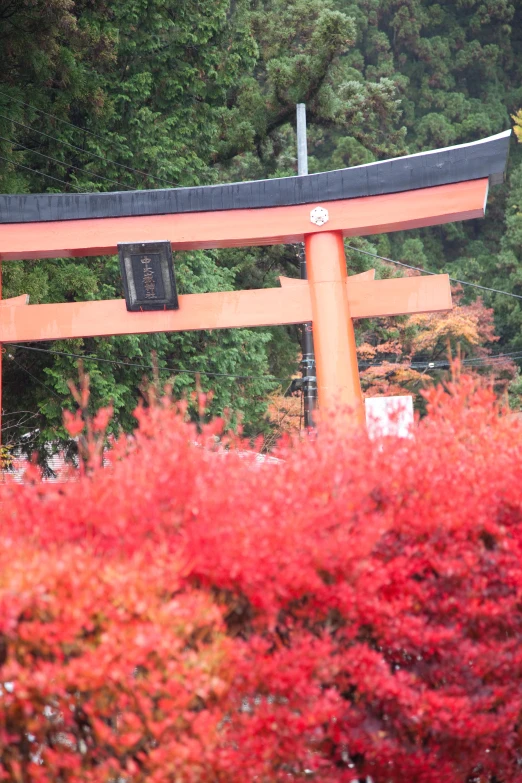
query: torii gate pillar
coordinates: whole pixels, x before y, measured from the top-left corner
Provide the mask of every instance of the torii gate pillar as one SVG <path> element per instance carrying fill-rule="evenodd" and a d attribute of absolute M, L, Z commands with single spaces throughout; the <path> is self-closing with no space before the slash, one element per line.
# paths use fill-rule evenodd
<path fill-rule="evenodd" d="M 313 316 L 318 395 L 323 410 L 340 404 L 351 407 L 358 422 L 364 423 L 364 404 L 359 377 L 354 330 L 348 297 L 346 260 L 342 232 L 334 231 L 307 235 L 305 239 L 307 270 Z"/>

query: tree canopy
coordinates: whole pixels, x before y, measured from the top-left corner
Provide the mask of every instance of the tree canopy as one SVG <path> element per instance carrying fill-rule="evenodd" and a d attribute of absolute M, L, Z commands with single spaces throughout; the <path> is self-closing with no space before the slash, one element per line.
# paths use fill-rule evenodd
<path fill-rule="evenodd" d="M 0 188 L 5 192 L 47 192 L 165 187 L 288 175 L 296 172 L 295 102 L 307 102 L 311 171 L 320 171 L 472 140 L 507 128 L 522 104 L 521 65 L 515 51 L 522 32 L 522 10 L 513 2 L 405 0 L 290 0 L 227 0 L 175 3 L 171 0 L 120 0 L 55 0 L 18 4 L 3 0 L 0 4 L 0 52 L 4 65 L 0 79 Z M 298 363 L 298 329 L 273 329 L 67 341 L 40 346 L 60 353 L 43 353 L 7 346 L 4 364 L 4 408 L 11 421 L 10 437 L 15 441 L 28 431 L 19 411 L 34 413 L 31 448 L 67 435 L 61 425 L 61 407 L 72 404 L 66 384 L 76 373 L 74 353 L 106 359 L 105 364 L 86 358 L 95 405 L 115 404 L 114 428 L 129 429 L 145 369 L 155 356 L 161 377 L 172 381 L 176 394 L 190 396 L 199 370 L 201 387 L 215 390 L 210 412 L 235 411 L 250 434 L 266 433 L 272 426 L 266 415 L 269 395 L 285 388 Z M 508 184 L 492 193 L 487 220 L 353 241 L 355 247 L 521 295 L 518 192 L 522 185 L 521 155 L 514 147 Z M 32 303 L 120 297 L 121 283 L 115 258 L 93 258 L 4 263 L 4 297 L 29 292 Z M 298 275 L 298 257 L 294 246 L 177 253 L 176 268 L 182 293 L 275 285 L 279 274 Z M 498 352 L 520 350 L 522 315 L 517 299 L 485 292 L 484 304 L 493 308 Z M 380 327 L 358 329 L 358 341 L 376 348 L 389 340 Z M 349 250 L 348 261 L 354 272 L 373 266 L 372 259 Z M 471 305 L 476 292 L 464 288 L 462 304 Z M 378 274 L 395 274 L 387 265 L 377 263 Z"/>

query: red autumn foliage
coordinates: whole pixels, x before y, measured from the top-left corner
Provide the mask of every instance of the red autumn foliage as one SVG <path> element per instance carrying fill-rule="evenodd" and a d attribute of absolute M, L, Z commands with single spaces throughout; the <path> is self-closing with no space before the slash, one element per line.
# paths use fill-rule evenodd
<path fill-rule="evenodd" d="M 464 377 L 454 387 L 429 391 L 429 412 L 412 439 L 372 441 L 333 422 L 324 421 L 315 439 L 281 446 L 282 463 L 254 464 L 232 453 L 224 457 L 215 442 L 222 425 L 215 421 L 198 433 L 168 401 L 138 412 L 139 430 L 115 443 L 105 469 L 94 464 L 76 482 L 42 484 L 33 468 L 26 484 L 0 486 L 0 779 L 26 782 L 233 783 L 307 780 L 344 783 L 370 774 L 375 783 L 515 783 L 522 780 L 522 427 L 498 410 L 491 392 Z"/>

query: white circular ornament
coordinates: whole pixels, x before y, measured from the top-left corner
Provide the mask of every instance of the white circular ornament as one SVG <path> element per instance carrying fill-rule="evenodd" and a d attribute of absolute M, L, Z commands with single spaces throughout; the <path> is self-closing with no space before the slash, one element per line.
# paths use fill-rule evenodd
<path fill-rule="evenodd" d="M 328 222 L 329 218 L 329 214 L 327 209 L 323 207 L 316 207 L 310 211 L 310 222 L 318 226 L 321 226 Z"/>

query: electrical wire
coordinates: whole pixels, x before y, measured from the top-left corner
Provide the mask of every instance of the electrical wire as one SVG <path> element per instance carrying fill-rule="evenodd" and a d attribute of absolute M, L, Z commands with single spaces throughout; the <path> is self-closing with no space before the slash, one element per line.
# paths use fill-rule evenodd
<path fill-rule="evenodd" d="M 522 358 L 522 351 L 512 352 L 486 355 L 481 357 L 469 357 L 461 360 L 461 365 L 481 364 L 490 364 L 507 359 L 513 359 Z M 427 366 L 449 366 L 449 360 L 434 360 L 427 359 L 423 361 L 418 360 L 410 365 L 413 367 L 422 367 Z"/>
<path fill-rule="evenodd" d="M 511 352 L 501 352 L 496 354 L 494 353 L 492 354 L 488 354 L 488 357 L 508 357 L 517 355 L 522 354 L 522 349 L 517 351 Z"/>
<path fill-rule="evenodd" d="M 74 124 L 57 116 L 36 107 L 30 104 L 15 98 L 0 90 L 0 94 L 10 100 L 33 110 L 59 122 L 105 142 L 109 141 L 109 140 L 98 134 L 80 126 Z M 125 149 L 121 146 L 110 142 L 114 146 L 122 150 Z"/>
<path fill-rule="evenodd" d="M 128 190 L 134 190 L 129 186 L 125 185 L 114 180 L 92 172 L 90 172 L 83 168 L 70 164 L 64 162 L 26 146 L 15 140 L 4 137 L 0 135 L 0 140 L 2 140 L 18 146 L 34 154 L 38 155 L 63 167 L 67 168 L 71 168 L 86 174 L 91 177 L 96 177 L 105 181 L 119 186 Z"/>
<path fill-rule="evenodd" d="M 513 354 L 497 355 L 481 357 L 473 357 L 461 360 L 461 364 L 464 366 L 484 366 L 500 364 L 506 359 L 513 359 L 513 360 L 522 358 L 522 352 L 517 354 Z M 419 368 L 427 366 L 429 370 L 439 368 L 450 366 L 449 360 L 440 360 L 436 362 L 416 362 L 409 365 L 413 368 Z"/>
<path fill-rule="evenodd" d="M 390 263 L 426 274 L 431 275 L 436 275 L 440 273 L 428 270 L 402 262 L 367 251 L 361 249 L 351 245 L 346 245 L 349 249 L 362 254 Z M 512 293 L 458 279 L 450 276 L 450 281 L 466 286 L 477 288 L 486 291 L 504 295 L 521 300 L 522 300 L 522 296 Z"/>
<path fill-rule="evenodd" d="M 28 375 L 39 384 L 58 399 L 62 402 L 62 399 L 56 392 L 41 381 L 21 364 L 13 357 L 10 357 L 13 362 L 24 372 Z"/>
<path fill-rule="evenodd" d="M 481 364 L 492 364 L 500 362 L 500 363 L 506 359 L 510 359 L 513 360 L 522 358 L 522 353 L 520 352 L 516 354 L 503 354 L 481 357 L 471 358 L 462 360 L 462 365 L 472 364 L 476 365 Z"/>
<path fill-rule="evenodd" d="M 18 162 L 11 159 L 7 157 L 0 155 L 0 159 L 5 161 L 11 163 L 16 166 L 29 171 L 40 176 L 42 176 L 60 183 L 72 188 L 80 192 L 89 192 L 84 189 L 66 181 L 44 173 L 38 171 Z"/>
<path fill-rule="evenodd" d="M 154 365 L 150 365 L 119 360 L 114 360 L 96 356 L 90 356 L 86 355 L 40 348 L 23 344 L 11 343 L 4 343 L 4 345 L 9 345 L 21 349 L 85 360 L 89 360 L 114 365 L 131 367 L 152 370 L 156 369 Z M 245 375 L 214 372 L 203 370 L 187 370 L 182 368 L 158 367 L 158 372 L 164 372 L 195 375 L 204 375 L 214 377 L 222 377 L 240 379 L 274 381 L 288 381 L 288 378 L 279 378 L 271 376 L 265 376 Z"/>
<path fill-rule="evenodd" d="M 10 346 L 28 350 L 51 354 L 120 366 L 125 366 L 143 369 L 155 370 L 154 366 L 145 364 L 108 359 L 102 357 L 38 348 L 23 344 L 5 343 Z M 182 368 L 158 367 L 158 372 L 175 372 L 180 374 L 201 375 L 250 380 L 283 381 L 287 381 L 290 379 L 270 376 L 259 376 L 219 373 L 202 370 L 186 370 Z M 471 366 L 475 365 L 482 366 L 497 363 L 507 358 L 513 358 L 522 357 L 522 351 L 479 357 L 472 357 L 462 360 L 462 365 Z M 450 365 L 449 360 L 437 360 L 433 361 L 427 360 L 413 362 L 408 366 L 414 369 L 425 369 L 425 371 L 444 368 Z M 373 363 L 360 363 L 361 369 L 368 369 L 383 366 L 386 361 Z"/>
<path fill-rule="evenodd" d="M 173 187 L 177 186 L 170 181 L 160 177 L 157 177 L 149 173 L 129 167 L 123 164 L 119 163 L 90 151 L 85 150 L 68 142 L 58 139 L 51 135 L 8 117 L 0 113 L 0 118 L 4 119 L 18 126 L 55 141 L 63 146 L 73 149 L 81 154 L 94 157 L 105 162 L 121 168 L 133 173 L 143 176 L 156 181 L 166 183 Z"/>
<path fill-rule="evenodd" d="M 522 357 L 522 351 L 515 351 L 515 352 L 496 354 L 482 357 L 471 357 L 462 360 L 462 366 L 482 366 L 493 365 L 507 358 L 517 359 Z M 377 259 L 426 274 L 431 275 L 437 275 L 438 273 L 428 270 L 367 251 L 361 249 L 351 245 L 347 245 L 348 249 Z M 521 300 L 522 296 L 516 294 L 454 278 L 450 276 L 448 280 L 462 285 L 476 288 L 490 292 L 512 297 Z M 425 370 L 440 368 L 449 366 L 450 362 L 448 360 L 442 361 L 441 360 L 433 362 L 428 359 L 424 362 L 417 361 L 408 365 L 414 369 L 418 369 L 425 368 Z M 383 363 L 367 364 L 365 369 L 381 366 Z"/>
<path fill-rule="evenodd" d="M 522 358 L 522 351 L 503 354 L 497 354 L 481 357 L 471 357 L 461 360 L 462 366 L 485 366 L 499 364 L 507 358 L 510 359 Z M 407 366 L 412 369 L 422 369 L 426 372 L 432 370 L 446 368 L 452 364 L 449 360 L 437 360 L 433 361 L 426 359 L 427 360 L 411 362 Z M 380 367 L 387 363 L 386 361 L 372 363 L 362 362 L 358 365 L 362 369 L 370 369 L 374 367 Z M 397 368 L 402 367 L 398 363 Z"/>

